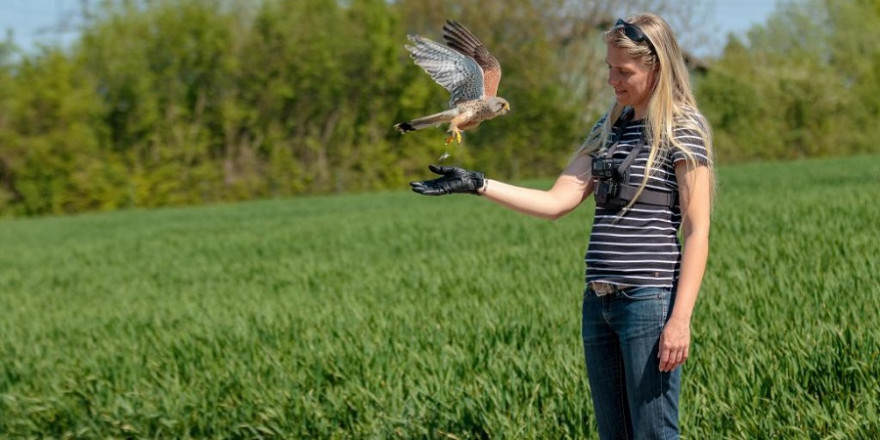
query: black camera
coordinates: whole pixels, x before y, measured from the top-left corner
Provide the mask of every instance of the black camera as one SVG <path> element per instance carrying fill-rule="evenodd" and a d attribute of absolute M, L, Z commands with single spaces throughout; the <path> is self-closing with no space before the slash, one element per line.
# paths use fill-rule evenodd
<path fill-rule="evenodd" d="M 594 192 L 595 199 L 597 206 L 609 209 L 620 209 L 625 205 L 625 201 L 619 197 L 621 186 L 626 183 L 627 179 L 628 170 L 620 171 L 624 160 L 605 157 L 594 157 L 591 168 L 592 176 L 596 181 Z"/>
<path fill-rule="evenodd" d="M 603 157 L 594 157 L 593 160 L 591 173 L 593 178 L 599 180 L 607 180 L 626 181 L 625 176 L 619 170 L 623 162 L 623 159 L 615 159 Z"/>

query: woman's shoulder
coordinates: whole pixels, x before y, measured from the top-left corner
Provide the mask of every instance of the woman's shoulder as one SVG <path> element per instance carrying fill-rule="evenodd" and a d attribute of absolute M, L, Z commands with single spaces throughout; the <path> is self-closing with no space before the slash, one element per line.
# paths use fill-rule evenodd
<path fill-rule="evenodd" d="M 711 130 L 710 125 L 706 117 L 696 108 L 688 106 L 683 106 L 677 111 L 673 120 L 674 130 L 684 129 L 697 130 L 707 133 Z"/>
<path fill-rule="evenodd" d="M 673 146 L 678 147 L 673 149 L 673 161 L 681 160 L 689 156 L 693 157 L 700 163 L 711 163 L 710 155 L 711 135 L 711 129 L 707 119 L 698 109 L 691 107 L 682 107 L 675 117 L 673 130 L 674 136 Z"/>

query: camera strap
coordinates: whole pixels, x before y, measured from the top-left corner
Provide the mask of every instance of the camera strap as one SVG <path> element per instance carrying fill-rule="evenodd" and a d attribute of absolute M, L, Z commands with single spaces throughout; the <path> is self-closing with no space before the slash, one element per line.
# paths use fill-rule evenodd
<path fill-rule="evenodd" d="M 644 137 L 645 136 L 641 136 L 637 144 L 630 152 L 618 168 L 618 172 L 620 176 L 626 175 L 625 173 L 626 171 L 634 161 L 645 145 L 646 143 Z"/>
<path fill-rule="evenodd" d="M 622 135 L 623 131 L 631 121 L 633 118 L 635 113 L 634 109 L 627 107 L 629 108 L 624 109 L 622 113 L 619 118 L 615 122 L 612 127 L 613 140 L 614 144 L 611 148 L 616 147 L 619 142 Z"/>
<path fill-rule="evenodd" d="M 626 107 L 616 121 L 614 123 L 612 127 L 611 137 L 608 141 L 612 144 L 591 155 L 595 158 L 599 156 L 609 159 L 613 158 L 614 154 L 620 146 L 620 139 L 624 130 L 632 119 L 635 111 L 632 108 Z M 626 165 L 618 170 L 619 172 L 623 172 L 633 160 L 630 160 Z"/>

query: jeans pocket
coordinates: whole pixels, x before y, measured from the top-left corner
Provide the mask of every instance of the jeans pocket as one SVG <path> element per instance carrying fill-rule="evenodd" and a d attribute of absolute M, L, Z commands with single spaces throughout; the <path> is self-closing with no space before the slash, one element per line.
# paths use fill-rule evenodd
<path fill-rule="evenodd" d="M 671 289 L 659 287 L 642 287 L 640 288 L 630 289 L 620 292 L 621 296 L 627 299 L 635 301 L 657 299 L 665 299 L 671 297 Z"/>

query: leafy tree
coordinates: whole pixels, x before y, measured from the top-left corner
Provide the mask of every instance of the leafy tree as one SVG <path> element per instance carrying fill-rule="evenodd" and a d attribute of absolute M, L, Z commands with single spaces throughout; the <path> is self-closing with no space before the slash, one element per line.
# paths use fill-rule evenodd
<path fill-rule="evenodd" d="M 80 39 L 68 50 L 45 48 L 34 54 L 18 54 L 10 38 L 0 44 L 0 215 L 35 215 L 109 209 L 206 203 L 301 194 L 400 188 L 412 178 L 425 176 L 425 166 L 445 151 L 443 128 L 402 136 L 391 128 L 394 123 L 444 109 L 449 95 L 410 60 L 403 46 L 408 32 L 439 40 L 444 20 L 453 18 L 471 28 L 503 63 L 504 75 L 499 93 L 512 103 L 513 112 L 467 133 L 463 147 L 449 146 L 453 163 L 484 170 L 495 178 L 521 178 L 555 176 L 591 125 L 612 100 L 604 73 L 602 33 L 616 18 L 641 9 L 662 13 L 685 40 L 699 34 L 699 13 L 668 0 L 627 0 L 612 3 L 559 0 L 398 1 L 372 0 L 224 0 L 106 0 L 84 8 L 85 25 Z M 874 42 L 880 35 L 879 0 L 807 0 L 783 4 L 767 25 L 754 27 L 745 40 L 732 39 L 698 83 L 697 95 L 715 130 L 718 158 L 722 161 L 787 158 L 877 151 L 880 80 L 880 55 Z"/>
<path fill-rule="evenodd" d="M 731 39 L 723 54 L 700 83 L 698 95 L 714 125 L 718 157 L 723 160 L 780 159 L 880 151 L 873 139 L 879 134 L 872 121 L 877 120 L 878 64 L 880 49 L 867 42 L 880 35 L 880 16 L 877 12 L 876 1 L 856 0 L 832 2 L 814 0 L 782 4 L 765 26 L 757 26 L 750 30 L 747 44 Z"/>
<path fill-rule="evenodd" d="M 16 199 L 21 197 L 14 192 L 14 179 L 10 162 L 16 160 L 11 144 L 17 142 L 17 137 L 10 128 L 10 119 L 12 115 L 15 98 L 14 78 L 11 73 L 11 68 L 8 60 L 12 53 L 11 43 L 0 43 L 0 214 L 10 211 L 9 205 Z"/>
<path fill-rule="evenodd" d="M 112 155 L 103 154 L 100 148 L 103 133 L 100 118 L 103 108 L 102 103 L 91 93 L 93 85 L 77 66 L 58 51 L 52 50 L 33 60 L 27 60 L 19 64 L 12 104 L 5 108 L 8 112 L 3 118 L 9 128 L 4 130 L 0 152 L 6 184 L 6 202 L 14 213 L 31 214 L 74 212 L 120 208 L 127 205 L 128 199 L 125 182 L 125 171 Z"/>
<path fill-rule="evenodd" d="M 234 28 L 229 14 L 218 13 L 212 1 L 191 1 L 187 2 L 164 2 L 146 10 L 127 2 L 108 12 L 107 18 L 86 32 L 79 55 L 98 83 L 98 92 L 107 103 L 106 121 L 111 133 L 112 150 L 126 152 L 133 177 L 135 204 L 141 206 L 192 203 L 225 199 L 219 191 L 223 177 L 214 159 L 224 153 L 221 138 L 226 100 L 235 63 L 232 50 Z"/>

